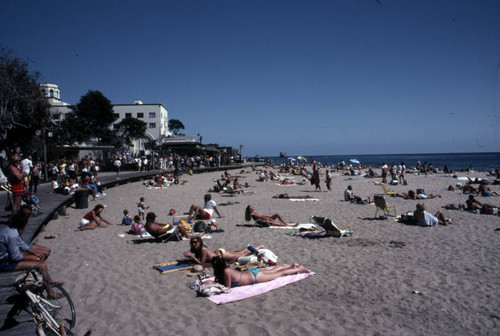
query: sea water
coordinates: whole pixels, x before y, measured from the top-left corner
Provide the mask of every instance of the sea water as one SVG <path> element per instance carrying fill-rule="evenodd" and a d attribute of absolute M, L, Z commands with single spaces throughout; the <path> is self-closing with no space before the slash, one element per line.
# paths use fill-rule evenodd
<path fill-rule="evenodd" d="M 304 155 L 309 164 L 313 159 L 321 163 L 334 164 L 344 161 L 348 166 L 351 160 L 358 160 L 362 165 L 377 167 L 381 166 L 384 162 L 390 165 L 394 163 L 398 164 L 403 161 L 407 167 L 415 167 L 420 160 L 421 164 L 426 163 L 426 167 L 432 164 L 433 167 L 438 167 L 442 169 L 446 166 L 451 170 L 464 170 L 469 169 L 490 171 L 494 169 L 500 169 L 500 153 L 496 152 L 487 152 L 485 153 L 441 153 L 419 154 L 389 154 L 367 155 Z M 296 158 L 287 156 L 288 157 L 270 157 L 271 162 L 281 163 L 289 160 L 289 158 Z"/>

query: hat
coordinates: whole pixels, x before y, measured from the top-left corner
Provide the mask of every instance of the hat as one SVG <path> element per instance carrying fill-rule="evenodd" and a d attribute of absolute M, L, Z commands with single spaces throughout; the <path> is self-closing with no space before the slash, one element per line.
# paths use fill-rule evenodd
<path fill-rule="evenodd" d="M 203 266 L 198 264 L 197 264 L 193 266 L 192 269 L 187 272 L 186 273 L 187 276 L 193 276 L 197 275 L 201 272 L 203 271 Z"/>
<path fill-rule="evenodd" d="M 157 217 L 155 213 L 153 212 L 149 212 L 146 216 L 146 221 L 153 220 Z"/>
<path fill-rule="evenodd" d="M 175 209 L 171 209 L 170 208 L 169 215 L 174 215 L 175 213 Z"/>

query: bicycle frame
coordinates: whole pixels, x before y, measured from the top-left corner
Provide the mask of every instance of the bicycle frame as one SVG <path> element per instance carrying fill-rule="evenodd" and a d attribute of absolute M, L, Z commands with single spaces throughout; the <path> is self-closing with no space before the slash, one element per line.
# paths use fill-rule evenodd
<path fill-rule="evenodd" d="M 62 325 L 59 325 L 51 315 L 45 308 L 41 303 L 51 307 L 57 309 L 61 308 L 61 306 L 55 305 L 41 297 L 31 292 L 30 290 L 26 289 L 25 294 L 41 313 L 40 315 L 35 311 L 32 312 L 34 321 L 37 325 L 41 322 L 46 324 L 46 326 L 50 328 L 53 332 L 59 335 L 65 336 L 66 334 Z"/>

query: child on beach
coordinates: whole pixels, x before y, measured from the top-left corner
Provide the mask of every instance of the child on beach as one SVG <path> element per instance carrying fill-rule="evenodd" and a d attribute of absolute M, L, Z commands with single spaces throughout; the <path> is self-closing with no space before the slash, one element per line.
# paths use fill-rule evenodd
<path fill-rule="evenodd" d="M 140 202 L 138 204 L 138 213 L 142 220 L 146 219 L 145 218 L 145 214 L 146 212 L 145 210 L 149 209 L 149 206 L 146 206 L 144 202 L 145 200 L 145 198 L 144 197 L 140 197 Z"/>
<path fill-rule="evenodd" d="M 129 212 L 128 210 L 124 210 L 123 212 L 124 216 L 122 220 L 122 225 L 127 225 L 127 226 L 132 224 L 132 218 L 129 214 Z"/>
<path fill-rule="evenodd" d="M 136 235 L 141 235 L 142 238 L 142 235 L 147 232 L 146 231 L 142 225 L 140 216 L 136 215 L 137 216 L 134 216 L 131 229 L 129 232 L 130 233 Z"/>
<path fill-rule="evenodd" d="M 325 182 L 328 190 L 331 191 L 332 180 L 332 176 L 331 175 L 330 170 L 327 169 L 326 171 Z"/>

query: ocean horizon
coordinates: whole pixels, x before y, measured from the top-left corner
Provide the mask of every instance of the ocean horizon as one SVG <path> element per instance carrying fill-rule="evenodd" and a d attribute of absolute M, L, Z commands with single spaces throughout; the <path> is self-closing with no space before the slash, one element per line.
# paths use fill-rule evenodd
<path fill-rule="evenodd" d="M 449 170 L 464 170 L 468 169 L 490 171 L 494 169 L 500 169 L 500 152 L 466 152 L 462 153 L 425 153 L 403 154 L 369 154 L 315 155 L 300 155 L 306 158 L 309 164 L 313 158 L 320 163 L 334 164 L 343 161 L 347 164 L 352 160 L 358 160 L 362 165 L 377 167 L 383 164 L 384 162 L 388 164 L 404 162 L 407 167 L 415 167 L 420 160 L 421 164 L 425 163 L 442 169 L 446 166 Z M 268 157 L 272 162 L 281 163 L 287 161 L 291 158 L 296 158 L 298 156 L 286 155 L 283 157 L 278 156 Z"/>

